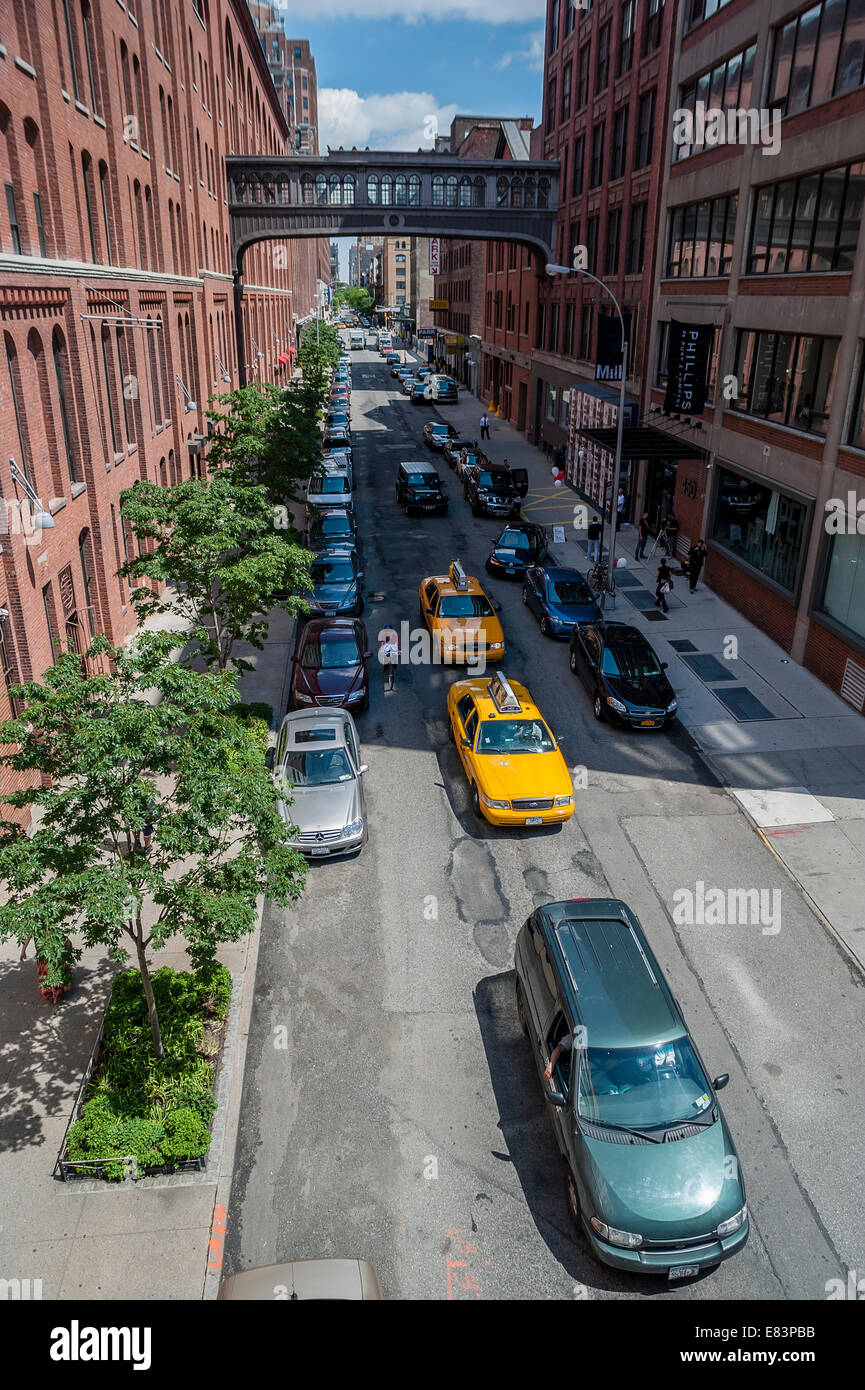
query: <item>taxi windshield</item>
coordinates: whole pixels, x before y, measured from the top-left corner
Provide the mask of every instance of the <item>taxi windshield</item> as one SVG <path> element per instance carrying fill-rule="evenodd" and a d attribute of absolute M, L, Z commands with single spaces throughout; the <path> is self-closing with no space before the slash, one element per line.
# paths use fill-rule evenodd
<path fill-rule="evenodd" d="M 461 594 L 442 597 L 438 613 L 439 618 L 476 617 L 484 617 L 493 616 L 493 609 L 485 594 L 465 595 Z"/>
<path fill-rule="evenodd" d="M 505 753 L 510 754 L 548 752 L 554 751 L 555 745 L 549 731 L 540 719 L 527 718 L 517 719 L 496 719 L 481 722 L 477 748 L 478 753 Z"/>
<path fill-rule="evenodd" d="M 674 1126 L 698 1119 L 712 1108 L 711 1088 L 688 1038 L 681 1037 L 671 1041 L 633 1048 L 619 1049 L 587 1048 L 581 1059 L 576 1111 L 582 1118 L 604 1125 L 645 1128 Z"/>

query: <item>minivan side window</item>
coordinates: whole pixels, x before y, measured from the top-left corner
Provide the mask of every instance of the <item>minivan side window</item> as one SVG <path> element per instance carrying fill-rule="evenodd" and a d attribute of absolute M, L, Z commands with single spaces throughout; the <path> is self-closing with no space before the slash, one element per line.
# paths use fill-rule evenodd
<path fill-rule="evenodd" d="M 567 1021 L 563 1012 L 558 1012 L 546 1038 L 548 1054 L 550 1058 L 556 1046 L 563 1045 L 556 1062 L 553 1072 L 554 1088 L 567 1095 L 569 1091 L 572 1074 L 573 1052 L 573 1031 Z"/>

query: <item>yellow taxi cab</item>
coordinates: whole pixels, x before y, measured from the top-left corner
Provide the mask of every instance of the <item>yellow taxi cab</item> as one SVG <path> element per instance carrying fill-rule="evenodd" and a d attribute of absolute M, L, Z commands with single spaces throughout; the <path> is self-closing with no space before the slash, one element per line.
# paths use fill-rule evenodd
<path fill-rule="evenodd" d="M 574 790 L 567 764 L 552 733 L 525 686 L 496 672 L 491 678 L 475 678 L 452 683 L 446 702 L 453 737 L 470 786 L 474 812 L 500 826 L 554 824 L 568 820 L 574 813 Z"/>
<path fill-rule="evenodd" d="M 487 663 L 500 660 L 505 654 L 504 633 L 492 603 L 475 577 L 467 576 L 459 560 L 454 560 L 446 576 L 430 576 L 421 581 L 419 594 L 421 613 L 443 662 L 473 662 L 483 657 Z"/>

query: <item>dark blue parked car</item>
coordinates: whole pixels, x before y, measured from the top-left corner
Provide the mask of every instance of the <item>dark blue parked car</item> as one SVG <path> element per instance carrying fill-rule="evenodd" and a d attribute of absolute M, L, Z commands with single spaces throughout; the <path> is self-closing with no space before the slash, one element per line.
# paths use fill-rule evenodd
<path fill-rule="evenodd" d="M 570 635 L 577 623 L 598 621 L 602 616 L 595 599 L 582 574 L 573 569 L 532 567 L 526 571 L 522 592 L 523 602 L 538 616 L 541 633 L 549 637 Z"/>
<path fill-rule="evenodd" d="M 494 542 L 485 566 L 488 573 L 504 577 L 523 578 L 527 570 L 542 563 L 547 553 L 547 534 L 544 527 L 530 522 L 507 525 Z"/>
<path fill-rule="evenodd" d="M 307 596 L 312 615 L 360 616 L 364 606 L 361 584 L 363 573 L 359 568 L 357 553 L 353 548 L 335 546 L 317 554 L 311 568 L 313 589 Z"/>

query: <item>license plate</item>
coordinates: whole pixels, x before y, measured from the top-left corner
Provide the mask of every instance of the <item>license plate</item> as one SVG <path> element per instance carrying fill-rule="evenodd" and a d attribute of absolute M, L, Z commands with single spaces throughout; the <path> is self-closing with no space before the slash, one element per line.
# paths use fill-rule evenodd
<path fill-rule="evenodd" d="M 329 852 L 328 848 L 324 847 L 314 847 L 309 850 L 310 856 L 326 856 Z"/>
<path fill-rule="evenodd" d="M 515 573 L 515 568 L 512 566 L 508 566 L 506 570 L 507 574 L 511 575 Z"/>
<path fill-rule="evenodd" d="M 538 816 L 527 816 L 525 821 L 526 825 L 542 824 L 542 818 L 539 814 Z"/>
<path fill-rule="evenodd" d="M 672 1280 L 696 1276 L 701 1268 L 697 1265 L 680 1265 L 670 1267 L 668 1273 L 668 1279 Z"/>
<path fill-rule="evenodd" d="M 639 724 L 643 727 L 655 727 L 657 721 L 653 720 L 642 720 Z"/>

